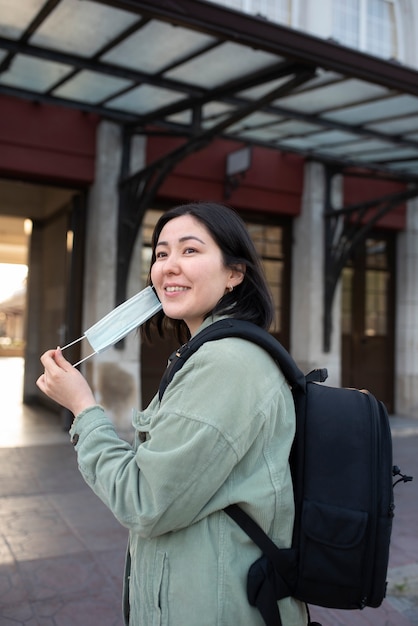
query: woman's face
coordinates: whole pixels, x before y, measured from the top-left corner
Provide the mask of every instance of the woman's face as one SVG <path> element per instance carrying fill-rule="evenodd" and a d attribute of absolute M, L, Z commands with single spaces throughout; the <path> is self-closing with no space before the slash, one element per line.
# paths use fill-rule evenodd
<path fill-rule="evenodd" d="M 151 269 L 151 280 L 161 301 L 165 315 L 173 319 L 183 319 L 192 334 L 198 329 L 208 312 L 212 310 L 225 293 L 242 281 L 243 275 L 241 271 L 225 267 L 220 249 L 205 226 L 190 214 L 171 219 L 162 229 L 155 250 L 156 259 Z"/>

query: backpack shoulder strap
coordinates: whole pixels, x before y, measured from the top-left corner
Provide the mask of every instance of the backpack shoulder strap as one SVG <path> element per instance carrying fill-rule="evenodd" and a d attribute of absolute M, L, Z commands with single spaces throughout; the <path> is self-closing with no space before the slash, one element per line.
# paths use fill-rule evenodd
<path fill-rule="evenodd" d="M 298 389 L 305 393 L 306 385 L 306 380 L 304 375 L 285 348 L 270 334 L 255 324 L 247 321 L 230 318 L 226 318 L 213 323 L 201 331 L 172 355 L 171 361 L 162 378 L 159 389 L 159 398 L 162 399 L 165 390 L 177 371 L 182 367 L 186 360 L 200 348 L 203 343 L 228 337 L 238 337 L 258 344 L 268 352 L 278 364 L 293 390 Z"/>

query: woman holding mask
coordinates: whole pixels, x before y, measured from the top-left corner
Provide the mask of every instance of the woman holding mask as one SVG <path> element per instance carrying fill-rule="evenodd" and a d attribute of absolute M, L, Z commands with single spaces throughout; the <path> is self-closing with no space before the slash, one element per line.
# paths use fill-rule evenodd
<path fill-rule="evenodd" d="M 59 349 L 46 352 L 41 359 L 45 372 L 36 382 L 42 391 L 76 415 L 70 432 L 83 478 L 130 533 L 124 596 L 125 623 L 134 626 L 263 626 L 261 615 L 246 599 L 246 579 L 249 566 L 260 557 L 260 550 L 222 509 L 237 502 L 281 547 L 290 547 L 294 512 L 289 456 L 295 429 L 295 412 L 290 390 L 278 367 L 264 349 L 238 337 L 206 342 L 185 364 L 169 384 L 160 403 L 157 394 L 146 409 L 134 416 L 135 442 L 133 446 L 120 439 L 81 373 L 65 360 Z M 196 203 L 173 208 L 160 218 L 153 234 L 150 278 L 164 309 L 149 323 L 156 323 L 161 333 L 174 332 L 180 344 L 222 316 L 249 320 L 268 330 L 273 318 L 273 305 L 255 248 L 242 220 L 231 209 L 212 203 Z M 291 597 L 278 602 L 283 626 L 304 626 L 307 622 L 305 606 Z"/>

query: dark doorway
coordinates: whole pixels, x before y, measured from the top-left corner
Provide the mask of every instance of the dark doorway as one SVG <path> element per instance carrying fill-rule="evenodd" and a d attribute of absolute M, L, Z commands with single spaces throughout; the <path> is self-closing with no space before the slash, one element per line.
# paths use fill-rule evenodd
<path fill-rule="evenodd" d="M 389 412 L 394 411 L 394 313 L 395 291 L 395 236 L 391 233 L 379 233 L 369 238 L 356 248 L 352 258 L 343 271 L 342 290 L 342 384 L 347 387 L 366 388 L 384 402 Z"/>

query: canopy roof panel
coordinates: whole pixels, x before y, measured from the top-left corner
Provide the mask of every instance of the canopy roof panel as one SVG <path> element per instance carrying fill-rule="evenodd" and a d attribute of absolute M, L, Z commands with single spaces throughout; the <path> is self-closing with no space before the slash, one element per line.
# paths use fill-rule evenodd
<path fill-rule="evenodd" d="M 129 125 L 137 132 L 160 127 L 164 132 L 190 137 L 213 128 L 214 133 L 240 141 L 299 153 L 318 160 L 335 162 L 344 167 L 360 167 L 377 173 L 412 180 L 418 180 L 418 72 L 397 63 L 388 62 L 294 30 L 208 2 L 193 0 L 160 1 L 122 0 L 0 0 L 0 93 L 78 108 Z"/>

